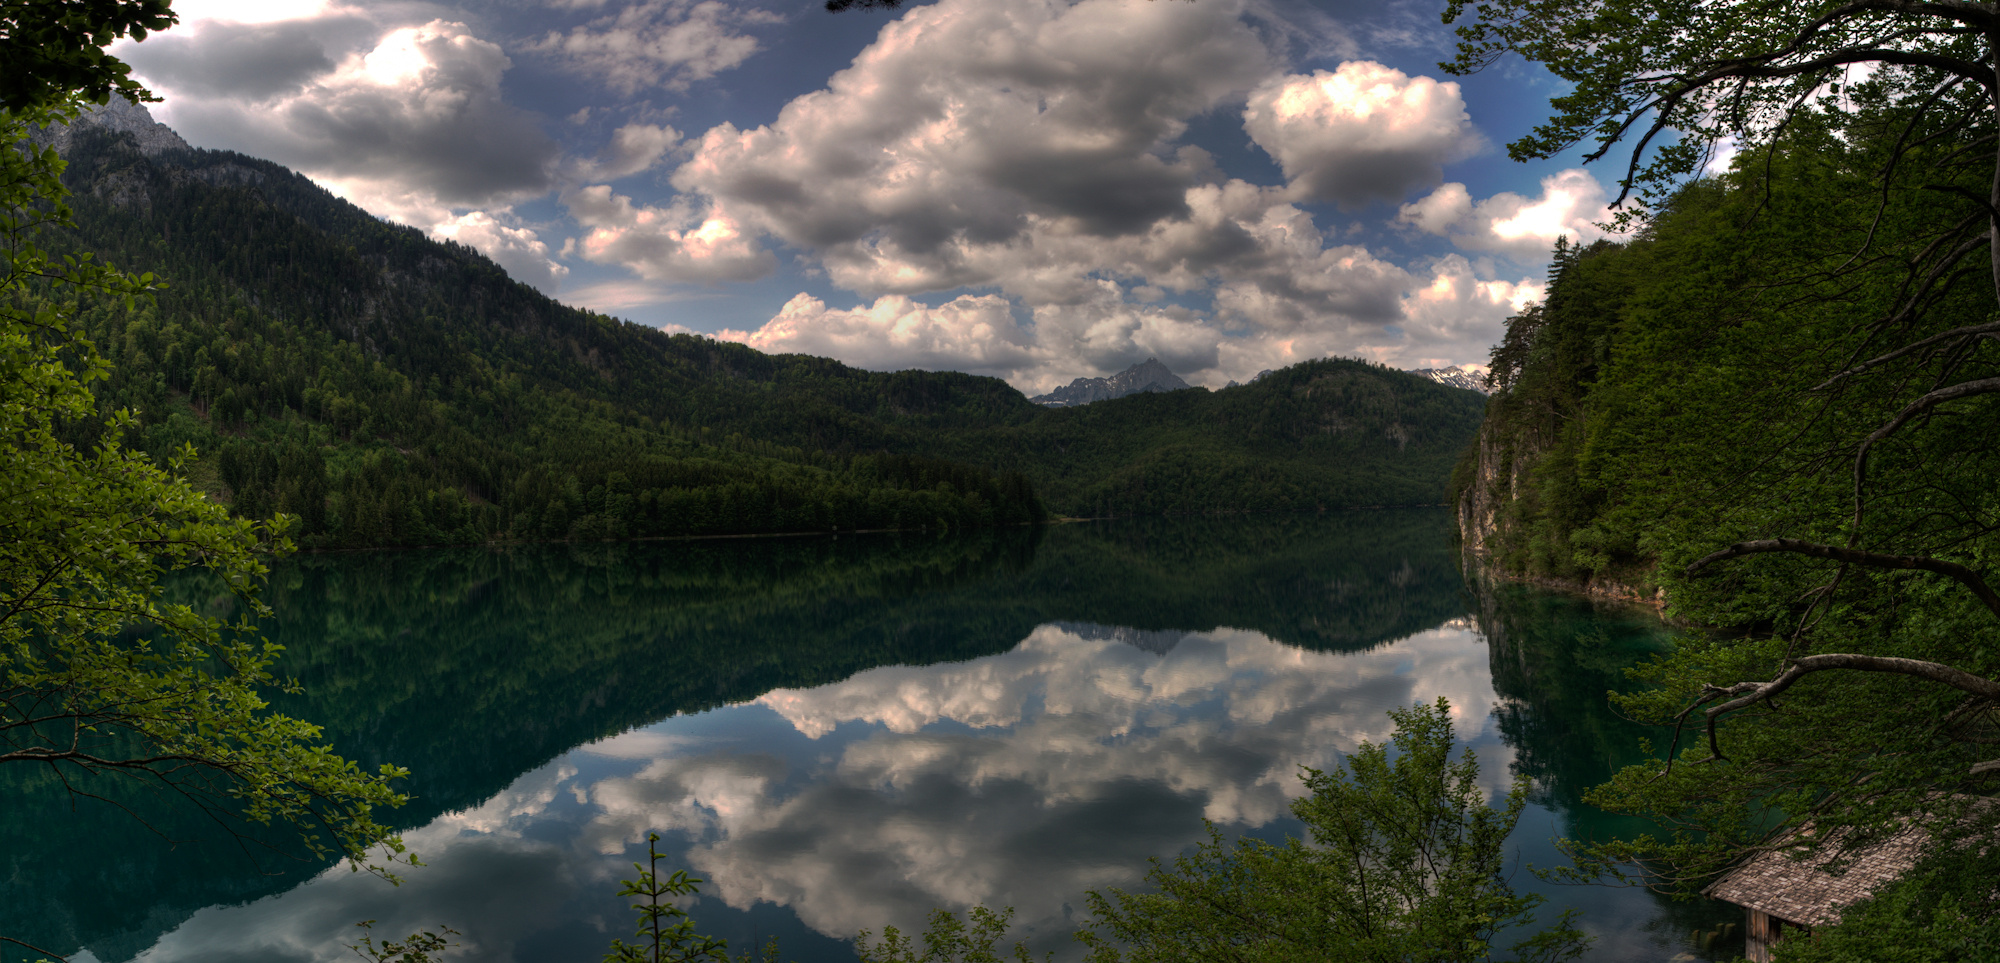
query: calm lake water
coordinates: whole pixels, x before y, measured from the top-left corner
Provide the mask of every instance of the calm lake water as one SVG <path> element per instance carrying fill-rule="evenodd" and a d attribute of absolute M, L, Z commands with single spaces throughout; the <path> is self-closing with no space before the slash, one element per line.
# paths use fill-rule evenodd
<path fill-rule="evenodd" d="M 1625 667 L 1664 646 L 1664 631 L 1646 615 L 1519 588 L 1471 590 L 1457 568 L 1446 511 L 1087 523 L 948 539 L 870 536 L 321 556 L 290 559 L 273 573 L 268 630 L 306 691 L 280 708 L 319 723 L 350 758 L 409 766 L 412 804 L 389 815 L 424 861 L 400 886 L 241 842 L 168 799 L 114 787 L 107 795 L 153 814 L 155 834 L 105 803 L 71 800 L 30 777 L 8 773 L 0 932 L 88 961 L 326 961 L 350 959 L 356 921 L 374 919 L 382 936 L 447 925 L 464 932 L 458 960 L 592 962 L 633 926 L 616 889 L 657 829 L 667 860 L 708 880 L 692 910 L 701 927 L 741 948 L 776 935 L 788 960 L 853 960 L 846 939 L 862 928 L 919 928 L 932 906 L 1011 905 L 1030 945 L 1069 957 L 1087 890 L 1141 885 L 1147 857 L 1172 857 L 1203 836 L 1203 820 L 1272 840 L 1299 829 L 1286 807 L 1301 791 L 1297 766 L 1331 767 L 1362 741 L 1388 738 L 1387 708 L 1445 696 L 1496 793 L 1518 772 L 1534 779 L 1533 804 L 1516 830 L 1516 885 L 1548 894 L 1547 914 L 1578 906 L 1598 940 L 1589 960 L 1729 959 L 1742 943 L 1702 946 L 1697 933 L 1740 918 L 1726 906 L 1667 902 L 1640 890 L 1543 885 L 1525 867 L 1559 862 L 1551 838 L 1637 832 L 1641 827 L 1588 808 L 1580 794 L 1636 755 L 1641 730 L 1614 717 L 1603 701 Z"/>

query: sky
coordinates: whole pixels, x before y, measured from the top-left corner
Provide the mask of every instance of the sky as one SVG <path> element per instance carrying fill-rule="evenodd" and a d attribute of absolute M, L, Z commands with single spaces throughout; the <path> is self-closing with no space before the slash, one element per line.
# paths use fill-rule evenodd
<path fill-rule="evenodd" d="M 1303 360 L 1342 355 L 1409 369 L 1484 362 L 1507 317 L 1538 297 L 1555 237 L 1597 240 L 1614 173 L 1570 155 L 1524 164 L 1508 160 L 1504 146 L 1545 118 L 1560 82 L 1535 65 L 1510 61 L 1462 79 L 1439 70 L 1453 43 L 1438 0 L 953 0 L 830 14 L 815 0 L 350 0 L 174 0 L 180 26 L 114 49 L 163 101 L 149 109 L 194 145 L 265 157 L 293 168 L 374 214 L 475 248 L 557 300 L 663 329 L 830 357 L 864 368 L 954 370 L 1003 378 L 1030 395 L 1157 357 L 1189 382 L 1215 388 Z"/>

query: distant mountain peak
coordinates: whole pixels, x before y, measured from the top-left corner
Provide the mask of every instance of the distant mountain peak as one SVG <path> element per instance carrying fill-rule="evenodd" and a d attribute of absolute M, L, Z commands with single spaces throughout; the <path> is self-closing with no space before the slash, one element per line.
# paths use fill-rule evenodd
<path fill-rule="evenodd" d="M 1070 407 L 1142 393 L 1182 390 L 1192 387 L 1156 358 L 1150 358 L 1117 374 L 1103 378 L 1077 378 L 1069 384 L 1046 394 L 1029 398 L 1032 402 L 1051 407 Z"/>
<path fill-rule="evenodd" d="M 177 132 L 155 120 L 144 106 L 113 95 L 106 104 L 89 107 L 70 124 L 52 127 L 38 133 L 32 138 L 38 143 L 53 147 L 60 153 L 67 153 L 75 130 L 97 128 L 131 135 L 142 154 L 152 157 L 169 150 L 185 150 L 191 147 Z"/>
<path fill-rule="evenodd" d="M 1449 386 L 1477 391 L 1483 394 L 1490 394 L 1490 389 L 1484 384 L 1488 368 L 1483 365 L 1455 365 L 1450 367 L 1430 369 L 1416 369 L 1408 372 Z"/>

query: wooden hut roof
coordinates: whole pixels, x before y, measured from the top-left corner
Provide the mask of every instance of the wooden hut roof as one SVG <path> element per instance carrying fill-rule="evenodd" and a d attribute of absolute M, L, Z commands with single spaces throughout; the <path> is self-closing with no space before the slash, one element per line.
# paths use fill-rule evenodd
<path fill-rule="evenodd" d="M 1842 911 L 1908 871 L 1920 856 L 1930 833 L 1914 827 L 1874 843 L 1843 851 L 1836 838 L 1824 841 L 1817 851 L 1798 859 L 1781 850 L 1757 854 L 1704 890 L 1705 894 L 1797 924 L 1820 926 L 1837 922 Z M 1841 864 L 1837 875 L 1829 866 L 1837 861 Z"/>

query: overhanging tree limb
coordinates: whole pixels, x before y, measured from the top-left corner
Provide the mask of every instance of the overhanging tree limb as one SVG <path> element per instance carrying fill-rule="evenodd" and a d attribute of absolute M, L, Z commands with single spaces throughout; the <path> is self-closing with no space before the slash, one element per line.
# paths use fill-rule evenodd
<path fill-rule="evenodd" d="M 1959 581 L 1996 615 L 2000 617 L 2000 595 L 1991 588 L 1979 573 L 1962 564 L 1924 556 L 1888 554 L 1786 538 L 1776 538 L 1739 542 L 1704 556 L 1686 567 L 1686 575 L 1693 577 L 1712 564 L 1729 559 L 1758 554 L 1787 553 L 1893 570 L 1921 570 L 1945 575 Z"/>

